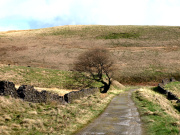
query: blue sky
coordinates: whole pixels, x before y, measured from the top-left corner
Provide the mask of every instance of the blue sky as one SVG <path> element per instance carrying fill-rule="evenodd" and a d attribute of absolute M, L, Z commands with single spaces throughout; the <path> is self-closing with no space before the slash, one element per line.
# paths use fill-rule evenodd
<path fill-rule="evenodd" d="M 180 0 L 0 0 L 0 31 L 12 30 L 33 29 L 65 25 L 89 25 L 93 24 L 104 25 L 161 25 L 176 26 L 180 26 Z"/>

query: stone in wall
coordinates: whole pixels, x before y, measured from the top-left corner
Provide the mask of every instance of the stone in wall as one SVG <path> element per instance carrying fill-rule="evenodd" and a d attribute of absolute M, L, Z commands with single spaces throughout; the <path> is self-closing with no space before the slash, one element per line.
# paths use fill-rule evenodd
<path fill-rule="evenodd" d="M 170 82 L 175 82 L 177 80 L 173 77 L 171 77 L 170 80 Z"/>
<path fill-rule="evenodd" d="M 35 90 L 33 86 L 25 85 L 23 85 L 19 87 L 17 91 L 19 96 L 19 97 L 26 101 L 33 102 L 38 102 L 38 98 L 40 98 L 40 96 L 39 92 Z"/>
<path fill-rule="evenodd" d="M 64 104 L 64 100 L 63 96 L 59 96 L 58 94 L 53 93 L 43 90 L 45 91 L 42 91 L 40 95 L 43 97 L 40 98 L 42 102 L 47 102 L 45 103 L 49 102 L 53 102 L 54 101 L 62 104 L 63 102 Z"/>
<path fill-rule="evenodd" d="M 5 81 L 0 81 L 0 95 L 5 96 L 10 96 L 15 98 L 19 98 L 18 97 L 17 91 L 13 82 Z"/>
<path fill-rule="evenodd" d="M 168 92 L 167 98 L 170 100 L 178 100 L 178 97 L 172 93 L 170 92 Z"/>
<path fill-rule="evenodd" d="M 83 89 L 79 91 L 73 91 L 64 95 L 64 100 L 68 103 L 72 103 L 74 100 L 79 99 L 83 97 L 91 95 L 97 93 L 95 92 L 99 92 L 98 89 L 99 88 L 92 88 L 90 89 Z"/>
<path fill-rule="evenodd" d="M 171 82 L 178 81 L 173 77 L 169 78 L 171 79 L 166 79 L 162 80 L 162 83 L 159 83 L 158 86 L 158 91 L 163 94 L 166 94 L 168 99 L 171 100 L 177 100 L 177 104 L 178 103 L 180 102 L 180 99 L 174 94 L 173 93 L 166 90 L 164 88 L 165 85 Z"/>
<path fill-rule="evenodd" d="M 167 94 L 168 93 L 167 90 L 164 89 L 164 87 L 163 83 L 159 83 L 161 84 L 158 84 L 158 91 L 162 94 Z"/>
<path fill-rule="evenodd" d="M 162 80 L 162 84 L 165 85 L 169 83 L 170 81 L 170 79 L 166 79 L 168 78 Z"/>

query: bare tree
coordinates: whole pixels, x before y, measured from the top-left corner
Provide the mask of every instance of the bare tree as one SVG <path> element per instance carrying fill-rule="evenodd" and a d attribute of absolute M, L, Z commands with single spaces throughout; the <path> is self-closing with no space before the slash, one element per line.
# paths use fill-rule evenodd
<path fill-rule="evenodd" d="M 89 50 L 78 57 L 77 60 L 74 65 L 73 70 L 76 71 L 77 74 L 75 75 L 77 80 L 79 79 L 80 81 L 88 86 L 90 86 L 94 81 L 99 82 L 102 84 L 101 91 L 101 93 L 105 93 L 109 90 L 112 80 L 113 70 L 114 72 L 113 60 L 109 51 L 104 49 L 100 49 L 96 48 L 96 49 Z"/>

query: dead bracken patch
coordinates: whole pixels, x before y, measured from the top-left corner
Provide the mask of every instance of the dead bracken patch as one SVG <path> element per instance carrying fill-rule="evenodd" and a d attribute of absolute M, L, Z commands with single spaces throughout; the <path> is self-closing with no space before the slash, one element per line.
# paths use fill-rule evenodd
<path fill-rule="evenodd" d="M 15 46 L 10 46 L 12 47 L 8 50 L 11 51 L 23 51 L 28 49 L 28 47 L 26 46 L 19 47 Z"/>

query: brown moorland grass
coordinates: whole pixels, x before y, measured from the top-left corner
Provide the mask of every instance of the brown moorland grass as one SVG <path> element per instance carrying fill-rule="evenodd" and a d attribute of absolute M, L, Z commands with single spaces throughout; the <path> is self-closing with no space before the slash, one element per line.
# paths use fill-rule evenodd
<path fill-rule="evenodd" d="M 4 64 L 22 65 L 24 66 L 41 67 L 58 69 L 63 70 L 71 70 L 70 67 L 79 54 L 95 47 L 101 47 L 109 49 L 115 57 L 117 61 L 116 64 L 119 69 L 117 73 L 116 80 L 123 82 L 121 83 L 144 84 L 157 84 L 162 78 L 172 76 L 180 76 L 180 32 L 180 27 L 158 26 L 112 26 L 90 25 L 79 25 L 75 26 L 62 26 L 43 29 L 16 31 L 0 32 L 0 62 Z"/>

